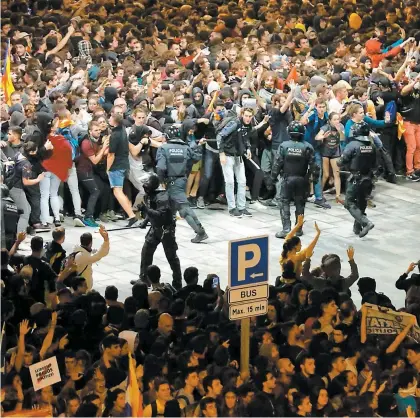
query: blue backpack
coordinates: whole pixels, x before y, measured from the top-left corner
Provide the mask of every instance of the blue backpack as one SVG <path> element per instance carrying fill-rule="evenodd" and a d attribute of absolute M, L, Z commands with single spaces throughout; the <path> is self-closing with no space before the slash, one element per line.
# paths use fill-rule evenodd
<path fill-rule="evenodd" d="M 397 105 L 395 101 L 393 100 L 386 104 L 384 112 L 389 112 L 390 116 L 390 119 L 391 123 L 395 123 L 396 122 L 397 110 Z"/>
<path fill-rule="evenodd" d="M 67 139 L 71 146 L 72 150 L 72 160 L 74 161 L 78 158 L 80 154 L 80 150 L 79 141 L 73 134 L 69 126 L 64 128 L 58 128 L 57 133 L 63 136 Z"/>

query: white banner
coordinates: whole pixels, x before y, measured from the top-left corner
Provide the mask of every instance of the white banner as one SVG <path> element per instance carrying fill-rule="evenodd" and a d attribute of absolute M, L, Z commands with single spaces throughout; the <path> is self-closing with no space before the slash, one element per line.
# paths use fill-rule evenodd
<path fill-rule="evenodd" d="M 395 335 L 400 333 L 410 322 L 413 315 L 403 312 L 399 312 L 380 306 L 367 303 L 363 305 L 367 308 L 367 334 L 386 335 Z M 419 343 L 420 341 L 420 328 L 417 323 L 413 326 L 408 334 L 412 339 Z"/>
<path fill-rule="evenodd" d="M 52 357 L 32 365 L 29 367 L 34 390 L 37 391 L 47 386 L 52 385 L 56 383 L 61 381 L 61 379 L 56 357 Z"/>

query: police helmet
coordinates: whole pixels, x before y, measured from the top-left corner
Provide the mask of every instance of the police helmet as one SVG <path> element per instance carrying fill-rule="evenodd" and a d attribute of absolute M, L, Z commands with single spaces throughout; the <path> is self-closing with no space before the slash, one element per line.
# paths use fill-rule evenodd
<path fill-rule="evenodd" d="M 177 139 L 181 138 L 181 130 L 178 126 L 174 125 L 170 125 L 165 131 L 166 134 L 169 140 L 173 139 Z"/>
<path fill-rule="evenodd" d="M 154 173 L 152 173 L 143 184 L 143 187 L 146 192 L 146 193 L 150 193 L 158 189 L 160 184 L 160 181 L 158 176 Z"/>
<path fill-rule="evenodd" d="M 352 128 L 352 136 L 356 138 L 361 137 L 369 137 L 370 129 L 368 124 L 364 121 L 363 121 L 359 123 L 355 123 Z"/>
<path fill-rule="evenodd" d="M 287 128 L 290 138 L 296 140 L 302 140 L 305 133 L 305 126 L 300 122 L 296 121 L 292 121 Z"/>
<path fill-rule="evenodd" d="M 9 196 L 9 188 L 6 186 L 7 185 L 2 183 L 0 186 L 1 193 L 1 197 L 4 198 L 10 197 Z"/>

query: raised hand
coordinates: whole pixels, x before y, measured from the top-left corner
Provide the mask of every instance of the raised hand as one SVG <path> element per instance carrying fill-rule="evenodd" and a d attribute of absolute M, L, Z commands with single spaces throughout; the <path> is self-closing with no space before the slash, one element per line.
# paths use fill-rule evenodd
<path fill-rule="evenodd" d="M 354 255 L 355 251 L 353 247 L 351 246 L 349 246 L 347 250 L 347 253 L 349 260 L 353 260 L 354 259 Z"/>
<path fill-rule="evenodd" d="M 31 327 L 29 325 L 29 320 L 25 319 L 20 324 L 19 328 L 19 332 L 21 336 L 25 336 L 31 329 Z"/>

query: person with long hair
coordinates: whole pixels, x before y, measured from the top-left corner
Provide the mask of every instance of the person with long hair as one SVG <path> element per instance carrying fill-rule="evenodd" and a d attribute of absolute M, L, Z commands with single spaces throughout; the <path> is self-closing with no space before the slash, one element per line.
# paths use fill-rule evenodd
<path fill-rule="evenodd" d="M 325 417 L 330 416 L 333 411 L 333 408 L 329 400 L 328 391 L 324 388 L 320 387 L 316 387 L 312 389 L 311 397 L 310 397 L 312 405 L 312 412 L 311 416 L 320 417 Z"/>
<path fill-rule="evenodd" d="M 337 165 L 337 160 L 341 155 L 340 142 L 344 140 L 344 128 L 340 121 L 340 115 L 334 111 L 328 115 L 328 122 L 326 125 L 322 126 L 315 138 L 318 141 L 322 141 L 321 151 L 323 163 L 322 189 L 323 189 L 330 176 L 330 165 L 331 167 L 334 179 L 334 183 L 336 194 L 336 202 L 341 204 L 345 203 L 340 199 L 341 189 L 340 171 Z"/>
<path fill-rule="evenodd" d="M 223 389 L 223 402 L 221 410 L 221 416 L 226 417 L 243 417 L 243 411 L 240 404 L 240 399 L 238 396 L 237 389 L 231 386 Z"/>

